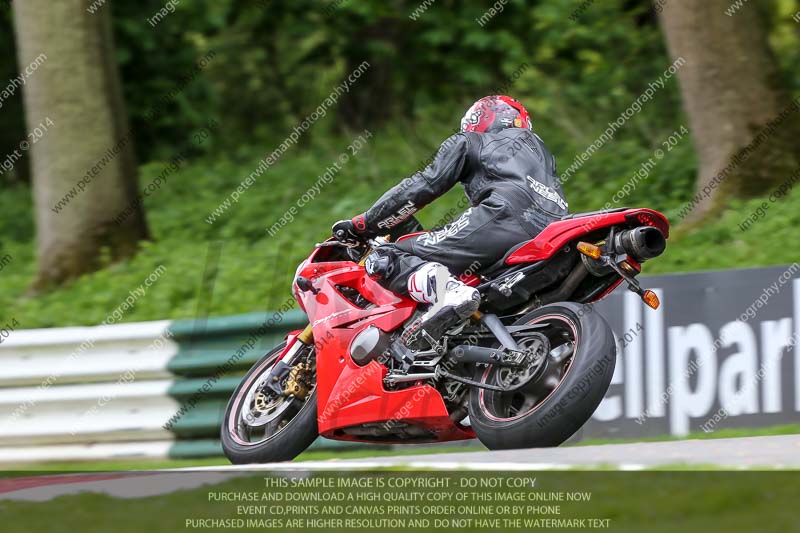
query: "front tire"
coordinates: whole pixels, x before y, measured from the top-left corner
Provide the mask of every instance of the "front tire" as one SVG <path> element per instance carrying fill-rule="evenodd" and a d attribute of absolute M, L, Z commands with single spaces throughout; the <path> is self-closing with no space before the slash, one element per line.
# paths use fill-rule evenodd
<path fill-rule="evenodd" d="M 470 393 L 469 415 L 471 424 L 481 442 L 491 450 L 558 446 L 580 429 L 593 414 L 608 389 L 614 370 L 616 359 L 616 346 L 612 331 L 608 324 L 591 306 L 565 302 L 543 306 L 522 317 L 514 325 L 539 324 L 544 327 L 540 330 L 549 340 L 550 348 L 541 373 L 522 388 L 512 392 L 498 392 L 474 387 Z M 490 366 L 478 370 L 478 381 L 498 385 L 509 380 L 500 373 L 509 371 Z"/>
<path fill-rule="evenodd" d="M 278 462 L 292 460 L 310 446 L 318 436 L 316 388 L 309 393 L 302 404 L 292 411 L 290 406 L 284 410 L 288 419 L 270 423 L 264 430 L 263 439 L 251 442 L 248 441 L 248 432 L 241 414 L 249 392 L 260 378 L 270 371 L 286 345 L 285 341 L 274 348 L 257 362 L 253 366 L 246 374 L 228 402 L 221 429 L 221 444 L 226 457 L 234 464 Z M 312 352 L 307 356 L 314 360 L 313 347 L 307 347 Z M 252 409 L 249 404 L 244 409 Z"/>

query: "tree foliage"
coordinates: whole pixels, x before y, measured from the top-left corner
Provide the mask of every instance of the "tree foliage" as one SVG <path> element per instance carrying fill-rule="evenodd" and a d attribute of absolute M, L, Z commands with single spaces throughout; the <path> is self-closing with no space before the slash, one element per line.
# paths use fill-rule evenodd
<path fill-rule="evenodd" d="M 510 0 L 491 17 L 494 1 L 437 0 L 414 19 L 420 0 L 369 2 L 358 0 L 184 0 L 154 28 L 147 19 L 164 6 L 163 0 L 109 1 L 103 6 L 112 14 L 118 61 L 144 185 L 180 155 L 180 171 L 170 176 L 166 190 L 144 200 L 156 242 L 131 264 L 152 266 L 153 261 L 182 261 L 168 253 L 201 254 L 206 241 L 222 239 L 241 255 L 321 237 L 330 221 L 363 210 L 382 190 L 415 171 L 454 129 L 468 104 L 487 93 L 504 92 L 521 99 L 533 114 L 535 128 L 556 156 L 560 172 L 570 166 L 671 63 L 651 0 L 602 0 L 577 13 L 580 0 Z M 608 202 L 665 140 L 682 126 L 689 126 L 677 81 L 674 77 L 564 184 L 572 211 L 598 209 Z M 660 162 L 641 185 L 614 206 L 645 204 L 675 216 L 693 195 L 698 165 L 691 132 Z M 371 67 L 318 123 L 218 222 L 210 226 L 201 219 L 214 208 L 363 60 Z M 350 162 L 312 210 L 277 239 L 265 240 L 264 225 L 278 218 L 363 127 L 375 133 L 368 150 Z M 12 171 L 0 175 L 0 234 L 15 245 L 20 269 L 34 231 L 24 159 Z M 791 19 L 799 8 L 794 0 L 764 0 L 769 38 L 789 94 L 800 95 L 800 26 Z M 19 90 L 0 110 L 0 154 L 8 154 L 26 134 Z M 7 3 L 0 3 L 0 60 L 0 84 L 18 72 Z M 421 214 L 427 226 L 437 222 L 458 202 L 450 195 Z M 212 120 L 220 124 L 208 141 L 196 144 L 191 138 Z M 248 310 L 251 302 L 243 298 L 216 311 Z M 211 52 L 215 57 L 186 84 L 199 61 Z M 232 277 L 231 288 L 253 267 L 246 264 Z M 303 250 L 287 258 L 287 277 Z M 192 290 L 174 282 L 180 298 Z"/>

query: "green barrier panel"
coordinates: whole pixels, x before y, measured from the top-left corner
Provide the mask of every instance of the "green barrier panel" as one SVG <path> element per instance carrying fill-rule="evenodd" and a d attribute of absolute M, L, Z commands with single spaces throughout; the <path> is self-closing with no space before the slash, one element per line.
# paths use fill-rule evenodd
<path fill-rule="evenodd" d="M 200 320 L 183 320 L 174 322 L 168 329 L 180 350 L 166 366 L 174 375 L 191 377 L 209 375 L 225 366 L 234 371 L 244 371 L 268 351 L 281 342 L 287 332 L 305 327 L 307 320 L 305 314 L 298 310 L 291 310 L 285 313 L 273 312 L 253 313 Z"/>
<path fill-rule="evenodd" d="M 182 379 L 175 382 L 168 390 L 169 396 L 183 400 L 195 396 L 200 396 L 207 397 L 211 396 L 228 398 L 239 383 L 241 378 L 240 374 L 235 376 L 222 377 L 215 381 L 211 378 L 204 378 Z M 206 390 L 202 391 L 205 386 Z"/>

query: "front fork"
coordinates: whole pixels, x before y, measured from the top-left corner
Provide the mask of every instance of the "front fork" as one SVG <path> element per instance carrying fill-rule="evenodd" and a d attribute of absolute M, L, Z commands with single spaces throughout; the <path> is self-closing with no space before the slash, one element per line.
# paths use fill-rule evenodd
<path fill-rule="evenodd" d="M 314 343 L 313 333 L 311 323 L 307 327 L 290 340 L 284 353 L 272 368 L 261 383 L 261 387 L 265 389 L 269 389 L 276 394 L 281 395 L 283 390 L 280 384 L 282 379 L 288 375 L 292 368 L 292 361 L 300 350 Z"/>
<path fill-rule="evenodd" d="M 296 339 L 306 345 L 310 345 L 314 342 L 312 326 L 309 324 L 297 335 Z"/>

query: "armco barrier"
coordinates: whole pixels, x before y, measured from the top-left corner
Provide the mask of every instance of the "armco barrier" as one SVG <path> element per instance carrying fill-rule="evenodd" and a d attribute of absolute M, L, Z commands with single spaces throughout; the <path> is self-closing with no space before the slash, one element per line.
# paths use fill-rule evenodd
<path fill-rule="evenodd" d="M 226 401 L 245 369 L 280 340 L 287 331 L 305 326 L 305 318 L 298 310 L 285 313 L 258 313 L 198 321 L 158 322 L 96 327 L 14 331 L 0 344 L 0 462 L 131 457 L 193 457 L 219 454 L 218 429 Z M 765 268 L 645 277 L 642 284 L 656 291 L 663 303 L 657 311 L 648 309 L 634 293 L 619 289 L 595 307 L 608 320 L 618 338 L 617 365 L 611 387 L 590 421 L 577 437 L 614 437 L 635 438 L 658 435 L 682 436 L 691 431 L 715 431 L 726 428 L 800 423 L 800 304 L 800 264 Z M 212 382 L 209 378 L 230 361 L 229 372 Z M 190 404 L 194 407 L 174 419 L 181 408 Z M 342 445 L 325 440 L 324 445 Z"/>
<path fill-rule="evenodd" d="M 227 400 L 245 370 L 270 348 L 281 341 L 287 331 L 303 327 L 307 322 L 299 310 L 286 313 L 257 313 L 204 320 L 164 321 L 106 326 L 14 331 L 0 346 L 0 463 L 19 463 L 40 461 L 106 459 L 129 457 L 195 457 L 221 454 L 218 439 L 220 422 Z M 317 446 L 342 446 L 337 441 L 319 440 Z"/>

